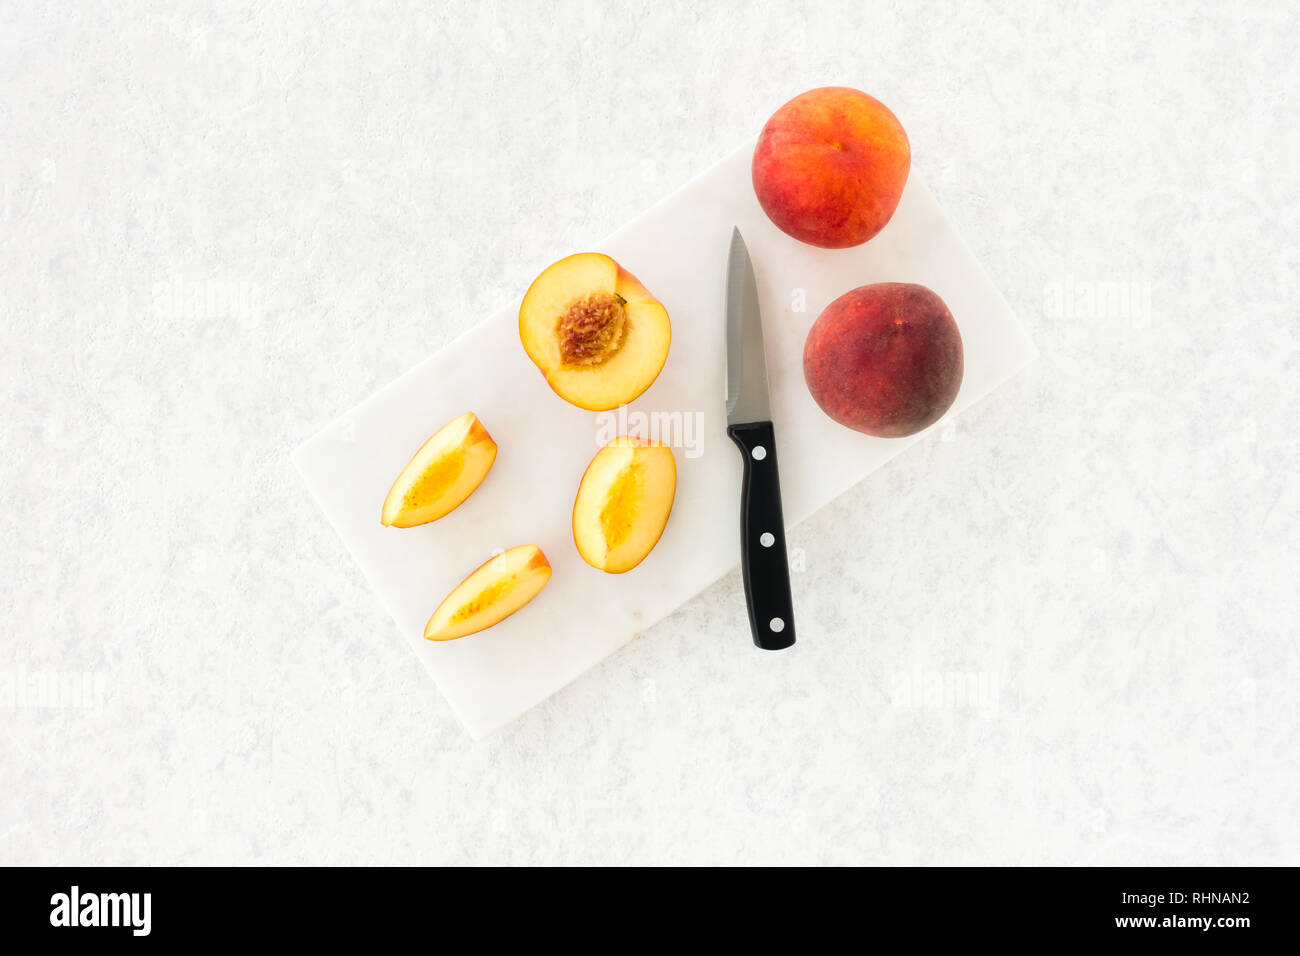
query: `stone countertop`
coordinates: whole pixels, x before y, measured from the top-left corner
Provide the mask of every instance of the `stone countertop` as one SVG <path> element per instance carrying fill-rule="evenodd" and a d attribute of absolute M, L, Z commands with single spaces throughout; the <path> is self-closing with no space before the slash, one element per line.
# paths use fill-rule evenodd
<path fill-rule="evenodd" d="M 1300 490 L 1297 282 L 1297 12 L 1284 3 L 1035 6 L 1010 16 L 998 4 L 709 4 L 563 4 L 512 14 L 475 4 L 326 4 L 310 12 L 237 4 L 0 11 L 0 313 L 7 345 L 0 352 L 0 523 L 5 645 L 0 654 L 0 779 L 2 863 L 1295 863 L 1300 849 L 1300 602 L 1294 582 Z M 727 153 L 791 95 L 828 82 L 862 87 L 888 103 L 909 131 L 916 168 L 1027 326 L 1043 356 L 1036 365 L 793 531 L 798 653 L 759 654 L 751 646 L 735 572 L 546 703 L 480 744 L 463 733 L 304 489 L 287 455 L 305 436 L 513 297 L 555 255 L 590 245 Z"/>

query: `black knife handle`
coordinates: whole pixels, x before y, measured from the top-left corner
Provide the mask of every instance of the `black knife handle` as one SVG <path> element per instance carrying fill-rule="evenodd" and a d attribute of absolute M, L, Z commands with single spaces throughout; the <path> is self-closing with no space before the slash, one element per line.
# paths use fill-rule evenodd
<path fill-rule="evenodd" d="M 741 516 L 742 573 L 754 643 L 761 649 L 777 650 L 789 647 L 796 641 L 773 425 L 769 421 L 731 425 L 726 431 L 742 452 L 744 463 Z"/>

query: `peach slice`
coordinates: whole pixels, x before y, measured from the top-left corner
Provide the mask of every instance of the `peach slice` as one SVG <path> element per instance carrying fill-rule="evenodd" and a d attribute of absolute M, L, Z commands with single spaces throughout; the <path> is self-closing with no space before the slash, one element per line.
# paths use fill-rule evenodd
<path fill-rule="evenodd" d="M 492 558 L 473 572 L 445 598 L 426 624 L 425 638 L 434 641 L 452 640 L 486 629 L 516 612 L 536 596 L 550 579 L 551 567 L 544 553 L 535 545 L 522 545 L 510 549 Z"/>
<path fill-rule="evenodd" d="M 612 409 L 632 401 L 651 385 L 664 365 L 670 345 L 671 329 L 667 312 L 635 278 L 610 257 L 596 252 L 572 255 L 548 267 L 532 284 L 523 298 L 519 318 L 520 337 L 525 350 L 557 394 L 578 407 L 596 411 Z"/>
<path fill-rule="evenodd" d="M 434 521 L 455 509 L 479 486 L 494 462 L 498 447 L 474 413 L 467 413 L 451 421 L 428 439 L 402 471 L 389 492 L 382 509 L 382 525 L 402 528 L 411 527 Z"/>
<path fill-rule="evenodd" d="M 620 435 L 597 452 L 582 478 L 573 509 L 573 535 L 579 554 L 591 566 L 610 573 L 623 573 L 637 566 L 657 544 L 666 525 L 674 500 L 676 481 L 675 459 L 668 445 Z"/>

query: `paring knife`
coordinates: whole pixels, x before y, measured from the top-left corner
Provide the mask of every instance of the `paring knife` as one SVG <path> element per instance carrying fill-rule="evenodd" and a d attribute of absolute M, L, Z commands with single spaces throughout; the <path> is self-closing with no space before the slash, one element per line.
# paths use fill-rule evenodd
<path fill-rule="evenodd" d="M 741 512 L 742 573 L 753 640 L 759 648 L 773 650 L 789 647 L 796 641 L 773 426 L 771 418 L 763 336 L 755 275 L 745 243 L 738 229 L 733 229 L 728 264 L 726 295 L 727 341 L 726 403 L 729 436 L 742 452 L 744 467 Z"/>

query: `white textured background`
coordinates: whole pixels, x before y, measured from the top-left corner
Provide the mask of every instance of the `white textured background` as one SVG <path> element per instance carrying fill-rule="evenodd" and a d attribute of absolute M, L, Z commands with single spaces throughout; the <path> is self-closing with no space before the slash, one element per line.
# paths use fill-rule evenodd
<path fill-rule="evenodd" d="M 68 4 L 64 9 L 0 2 L 0 577 L 3 641 L 0 657 L 0 862 L 97 864 L 199 862 L 425 863 L 462 862 L 1295 863 L 1300 855 L 1300 603 L 1295 582 L 1300 501 L 1296 99 L 1300 24 L 1292 4 L 1024 4 L 712 3 L 502 5 L 329 3 L 298 11 L 265 4 Z M 1044 356 L 1034 368 L 800 527 L 791 537 L 807 561 L 794 583 L 802 642 L 790 654 L 762 655 L 751 647 L 736 573 L 503 733 L 477 745 L 459 728 L 304 489 L 287 456 L 301 439 L 513 296 L 550 260 L 596 241 L 732 149 L 795 92 L 834 81 L 867 89 L 892 106 L 910 133 L 916 167 L 1027 325 Z M 85 674 L 87 691 L 46 703 L 19 689 Z"/>

